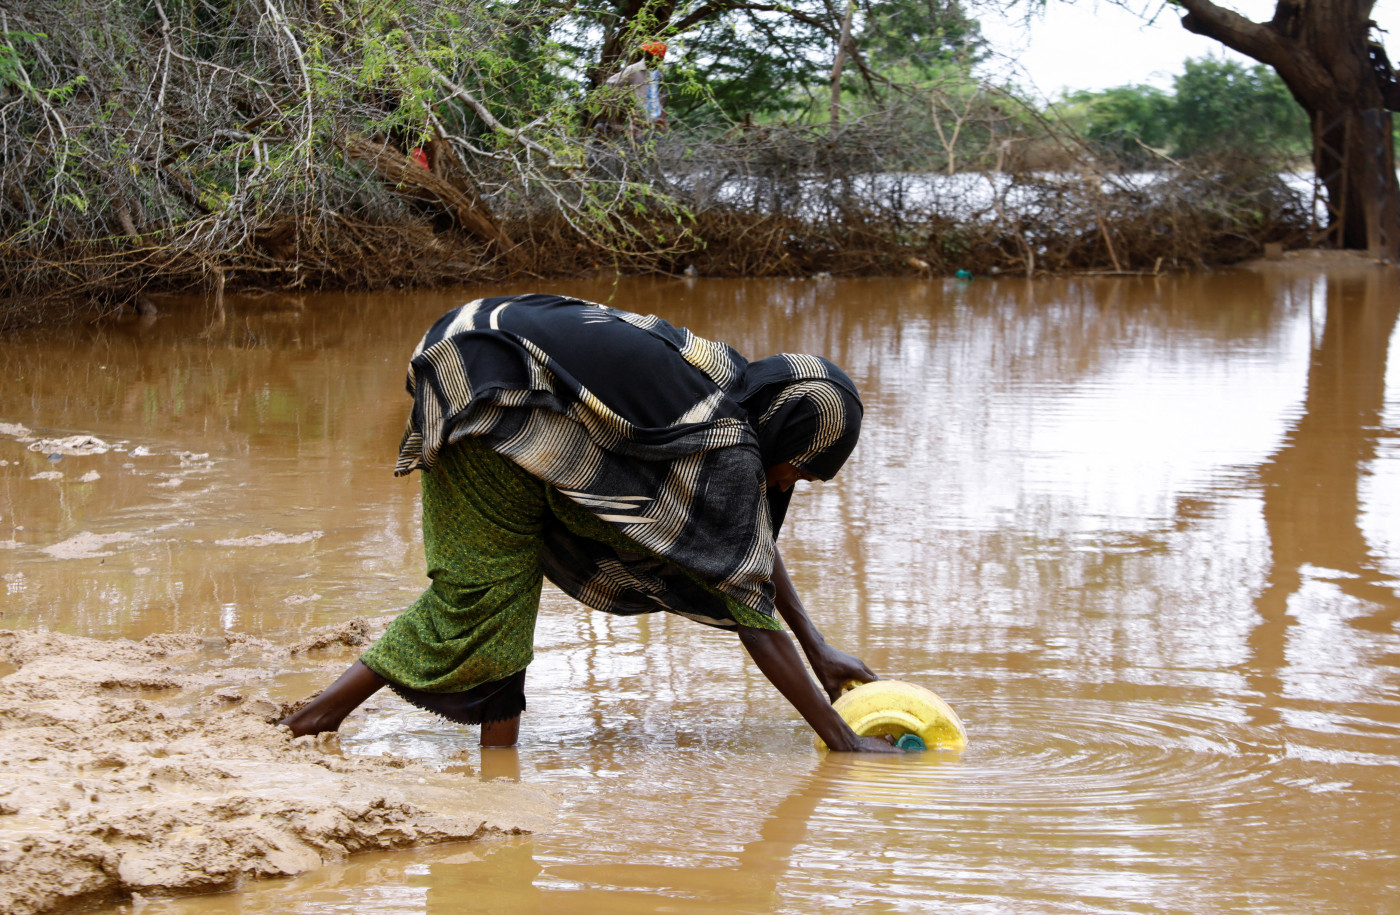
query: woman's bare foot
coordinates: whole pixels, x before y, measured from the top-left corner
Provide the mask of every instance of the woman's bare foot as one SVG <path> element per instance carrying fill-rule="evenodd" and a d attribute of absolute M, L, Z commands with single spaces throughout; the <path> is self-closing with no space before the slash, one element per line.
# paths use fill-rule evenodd
<path fill-rule="evenodd" d="M 304 706 L 278 722 L 290 728 L 295 737 L 337 730 L 345 717 L 385 684 L 385 680 L 358 660 L 329 687 Z"/>

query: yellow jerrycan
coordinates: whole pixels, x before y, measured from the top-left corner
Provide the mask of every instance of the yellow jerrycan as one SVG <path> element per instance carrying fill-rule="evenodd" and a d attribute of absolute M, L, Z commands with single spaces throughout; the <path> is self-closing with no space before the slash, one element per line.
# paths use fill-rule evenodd
<path fill-rule="evenodd" d="M 890 736 L 903 748 L 919 749 L 918 743 L 907 739 L 905 735 L 912 735 L 927 748 L 962 749 L 967 741 L 964 725 L 951 707 L 931 690 L 912 683 L 896 680 L 878 680 L 849 687 L 832 705 L 859 736 Z M 817 749 L 826 749 L 826 743 L 818 735 L 816 742 Z"/>

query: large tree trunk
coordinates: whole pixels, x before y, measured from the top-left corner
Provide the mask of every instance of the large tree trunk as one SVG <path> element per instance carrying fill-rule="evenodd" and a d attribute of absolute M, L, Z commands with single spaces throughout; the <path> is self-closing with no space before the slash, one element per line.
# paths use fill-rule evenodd
<path fill-rule="evenodd" d="M 1376 0 L 1278 0 L 1272 21 L 1256 23 L 1206 0 L 1178 0 L 1187 13 L 1181 21 L 1185 29 L 1213 39 L 1274 69 L 1314 122 L 1314 167 L 1325 187 L 1329 206 L 1329 233 L 1339 247 L 1369 249 L 1393 257 L 1400 256 L 1400 188 L 1396 179 L 1393 135 L 1383 85 L 1372 66 L 1368 45 L 1370 14 Z"/>
<path fill-rule="evenodd" d="M 1397 195 L 1390 111 L 1370 110 L 1314 111 L 1314 164 L 1316 173 L 1327 188 L 1330 214 L 1329 229 L 1339 248 L 1378 248 L 1392 256 L 1396 254 L 1397 231 L 1396 226 Z"/>

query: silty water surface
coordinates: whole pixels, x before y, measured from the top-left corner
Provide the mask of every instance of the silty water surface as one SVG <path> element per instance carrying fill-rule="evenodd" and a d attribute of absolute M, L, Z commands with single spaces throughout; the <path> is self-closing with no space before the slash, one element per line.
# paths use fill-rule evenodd
<path fill-rule="evenodd" d="M 1394 270 L 1282 270 L 1154 279 L 548 283 L 542 287 L 658 314 L 759 357 L 780 350 L 825 353 L 850 371 L 868 404 L 863 442 L 836 482 L 799 487 L 781 547 L 811 613 L 829 638 L 886 675 L 929 685 L 961 712 L 972 738 L 966 751 L 885 759 L 818 755 L 804 726 L 747 661 L 735 638 L 676 618 L 609 618 L 547 593 L 520 748 L 482 754 L 471 734 L 383 696 L 344 727 L 345 752 L 404 754 L 447 767 L 544 786 L 560 801 L 556 828 L 533 837 L 356 858 L 306 876 L 219 896 L 148 903 L 143 913 L 696 912 L 1390 912 L 1400 891 L 1400 674 L 1400 372 L 1391 360 L 1400 290 Z M 304 627 L 396 611 L 423 587 L 414 482 L 389 474 L 408 402 L 401 385 L 406 356 L 431 319 L 470 296 L 524 289 L 234 300 L 219 324 L 197 302 L 155 322 L 12 336 L 0 342 L 0 420 L 50 437 L 92 433 L 126 450 L 56 460 L 0 435 L 0 533 L 4 626 L 128 638 L 171 629 L 238 630 L 289 641 Z M 285 699 L 319 686 L 325 671 L 285 668 L 270 689 Z"/>

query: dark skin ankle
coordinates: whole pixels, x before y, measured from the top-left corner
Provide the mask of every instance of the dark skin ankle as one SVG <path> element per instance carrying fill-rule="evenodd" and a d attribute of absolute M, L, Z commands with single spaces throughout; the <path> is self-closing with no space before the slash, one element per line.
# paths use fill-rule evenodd
<path fill-rule="evenodd" d="M 480 745 L 484 748 L 506 748 L 515 746 L 517 742 L 520 722 L 520 716 L 501 721 L 491 722 L 481 726 Z"/>
<path fill-rule="evenodd" d="M 300 709 L 278 722 L 290 728 L 294 737 L 336 731 L 346 716 L 386 684 L 385 680 L 361 662 L 357 661 L 329 687 Z"/>

